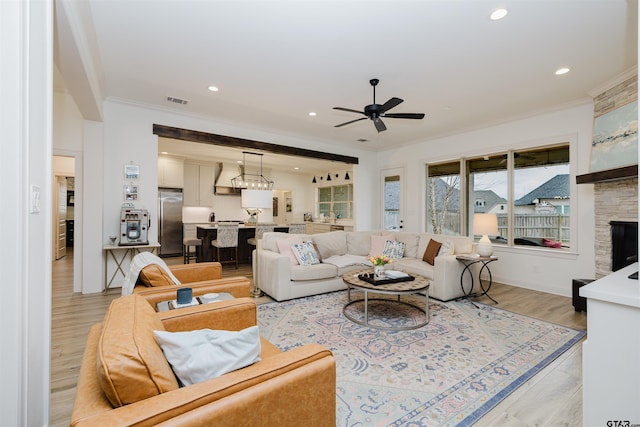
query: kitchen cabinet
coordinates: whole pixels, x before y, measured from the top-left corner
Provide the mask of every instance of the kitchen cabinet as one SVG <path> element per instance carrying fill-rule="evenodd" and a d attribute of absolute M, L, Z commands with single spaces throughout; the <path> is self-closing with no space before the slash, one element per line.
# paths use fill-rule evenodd
<path fill-rule="evenodd" d="M 184 206 L 199 206 L 212 207 L 214 203 L 214 194 L 215 166 L 209 165 L 189 163 L 184 163 L 184 181 L 183 200 Z"/>
<path fill-rule="evenodd" d="M 330 223 L 318 223 L 308 222 L 306 225 L 306 234 L 311 234 L 326 233 L 332 231 L 340 230 L 347 231 L 353 231 L 353 226 L 349 226 L 345 225 Z"/>
<path fill-rule="evenodd" d="M 158 156 L 158 187 L 183 188 L 184 184 L 184 163 L 183 159 L 166 156 Z"/>

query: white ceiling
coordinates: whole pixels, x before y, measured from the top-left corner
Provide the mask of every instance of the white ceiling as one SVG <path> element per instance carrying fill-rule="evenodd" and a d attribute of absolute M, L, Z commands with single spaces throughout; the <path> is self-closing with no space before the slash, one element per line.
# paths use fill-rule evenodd
<path fill-rule="evenodd" d="M 375 150 L 414 143 L 572 105 L 589 99 L 589 91 L 637 65 L 637 0 L 505 0 L 337 1 L 88 0 L 75 5 L 88 31 L 85 40 L 92 48 L 101 96 L 208 117 L 226 123 L 335 144 L 337 154 L 344 145 Z M 381 79 L 376 91 L 377 104 L 396 96 L 406 101 L 389 112 L 425 112 L 424 120 L 385 119 L 388 130 L 379 134 L 369 119 L 336 129 L 334 125 L 361 117 L 357 114 L 331 109 L 338 106 L 360 110 L 372 102 L 371 78 Z M 57 19 L 58 42 L 56 60 L 66 82 L 73 77 L 70 64 L 65 64 L 64 20 Z M 510 13 L 502 21 L 490 21 L 489 14 L 498 7 L 506 7 Z M 167 102 L 167 95 L 190 101 L 186 106 Z M 571 67 L 569 74 L 557 77 L 553 71 L 562 66 Z M 221 89 L 214 94 L 206 89 L 213 84 Z"/>

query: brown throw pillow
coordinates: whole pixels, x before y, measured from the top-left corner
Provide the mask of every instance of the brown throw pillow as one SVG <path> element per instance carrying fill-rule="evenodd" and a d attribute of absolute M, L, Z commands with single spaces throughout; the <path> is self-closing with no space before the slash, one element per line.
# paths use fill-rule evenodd
<path fill-rule="evenodd" d="M 165 271 L 162 267 L 154 264 L 150 264 L 142 269 L 139 275 L 137 282 L 149 287 L 166 286 L 175 285 L 175 284 L 169 275 Z"/>
<path fill-rule="evenodd" d="M 442 245 L 443 244 L 432 239 L 431 238 L 424 253 L 423 257 L 423 261 L 424 261 L 431 265 L 434 265 L 436 255 L 437 256 Z"/>

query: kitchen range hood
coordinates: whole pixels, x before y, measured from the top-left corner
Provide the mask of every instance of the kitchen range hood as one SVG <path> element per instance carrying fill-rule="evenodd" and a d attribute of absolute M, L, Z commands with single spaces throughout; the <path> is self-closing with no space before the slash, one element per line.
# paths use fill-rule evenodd
<path fill-rule="evenodd" d="M 232 184 L 232 179 L 238 176 L 241 172 L 241 170 L 237 164 L 219 163 L 219 171 L 215 181 L 214 190 L 214 194 L 219 195 L 234 195 L 238 196 L 241 195 L 241 190 L 235 188 Z"/>

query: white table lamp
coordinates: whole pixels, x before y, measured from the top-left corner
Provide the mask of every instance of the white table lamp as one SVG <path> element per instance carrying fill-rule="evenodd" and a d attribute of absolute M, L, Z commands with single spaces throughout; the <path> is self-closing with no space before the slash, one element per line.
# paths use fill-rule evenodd
<path fill-rule="evenodd" d="M 498 235 L 498 226 L 496 214 L 481 214 L 478 213 L 474 214 L 473 227 L 473 231 L 474 235 L 480 235 L 482 236 L 477 245 L 477 253 L 481 256 L 487 257 L 492 255 L 493 251 L 492 243 L 489 239 L 489 235 L 495 236 Z"/>
<path fill-rule="evenodd" d="M 273 190 L 253 190 L 243 189 L 241 192 L 241 206 L 245 209 L 256 209 L 256 227 L 259 221 L 259 209 L 273 208 Z M 255 270 L 253 280 L 253 285 L 251 291 L 251 295 L 254 297 L 258 297 L 262 295 L 259 284 L 258 253 L 258 245 L 256 244 Z"/>

